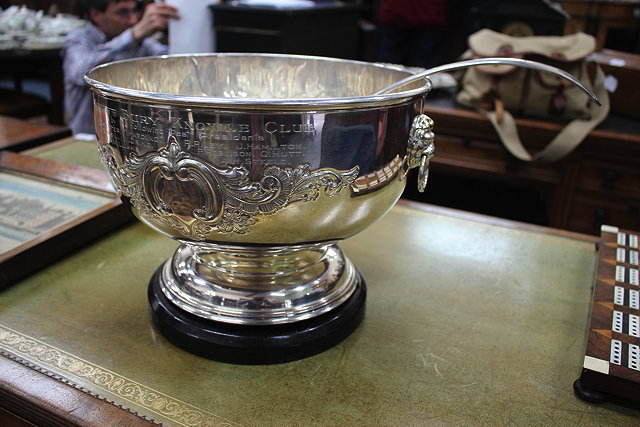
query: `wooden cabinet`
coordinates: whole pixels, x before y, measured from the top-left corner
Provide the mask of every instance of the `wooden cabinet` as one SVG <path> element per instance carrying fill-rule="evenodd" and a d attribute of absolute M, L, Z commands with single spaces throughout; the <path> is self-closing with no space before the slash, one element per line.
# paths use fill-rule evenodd
<path fill-rule="evenodd" d="M 640 225 L 640 153 L 638 141 L 621 150 L 615 150 L 605 146 L 590 145 L 587 139 L 587 144 L 574 156 L 580 160 L 576 162 L 576 176 L 573 197 L 570 198 L 569 210 L 565 228 L 593 232 L 602 223 L 608 223 L 637 230 Z"/>
<path fill-rule="evenodd" d="M 523 196 L 519 201 L 511 196 L 501 197 L 485 196 L 487 205 L 474 209 L 464 205 L 454 206 L 501 216 L 501 211 L 513 211 L 512 207 L 489 206 L 499 199 L 506 204 L 517 204 L 537 197 L 544 208 L 546 219 L 536 222 L 559 228 L 598 235 L 600 224 L 605 223 L 629 229 L 640 229 L 640 124 L 636 120 L 612 117 L 591 133 L 581 145 L 567 157 L 553 164 L 526 163 L 513 158 L 503 147 L 490 123 L 479 113 L 438 102 L 425 106 L 426 113 L 435 120 L 436 154 L 432 161 L 431 180 L 443 182 L 463 178 L 486 190 L 488 194 L 512 189 L 514 194 Z M 523 143 L 533 152 L 543 147 L 563 126 L 558 123 L 526 119 L 516 119 Z M 421 195 L 413 191 L 410 183 L 404 197 L 430 202 L 429 188 Z M 530 220 L 525 215 L 511 219 Z M 533 209 L 523 205 L 522 211 Z"/>
<path fill-rule="evenodd" d="M 624 50 L 632 52 L 637 51 L 640 40 L 640 1 L 636 0 L 560 0 L 559 2 L 564 10 L 570 17 L 565 26 L 565 33 L 571 33 L 581 31 L 594 35 L 597 41 L 597 49 L 607 48 Z"/>
<path fill-rule="evenodd" d="M 312 55 L 354 59 L 358 58 L 359 18 L 362 10 L 357 4 L 335 3 L 319 3 L 311 7 L 280 7 L 258 6 L 228 3 L 211 5 L 216 33 L 217 52 L 257 52 Z"/>

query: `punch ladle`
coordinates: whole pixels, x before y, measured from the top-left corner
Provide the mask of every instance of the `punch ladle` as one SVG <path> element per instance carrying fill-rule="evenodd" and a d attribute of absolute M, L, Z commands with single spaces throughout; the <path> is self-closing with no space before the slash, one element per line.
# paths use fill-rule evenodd
<path fill-rule="evenodd" d="M 510 58 L 495 57 L 466 60 L 437 66 L 412 75 L 396 82 L 375 93 L 374 95 L 382 95 L 393 91 L 402 86 L 416 81 L 422 78 L 427 78 L 432 75 L 443 72 L 448 72 L 473 66 L 492 65 L 509 65 L 537 70 L 551 73 L 567 80 L 577 86 L 589 96 L 597 105 L 601 105 L 600 101 L 594 93 L 581 82 L 572 75 L 565 71 L 549 65 L 534 61 L 515 58 Z"/>

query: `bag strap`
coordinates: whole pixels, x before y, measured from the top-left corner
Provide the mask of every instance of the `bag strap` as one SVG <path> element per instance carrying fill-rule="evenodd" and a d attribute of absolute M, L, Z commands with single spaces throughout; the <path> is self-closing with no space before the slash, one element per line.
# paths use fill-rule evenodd
<path fill-rule="evenodd" d="M 592 101 L 589 108 L 591 118 L 587 120 L 581 119 L 576 119 L 568 123 L 544 149 L 532 155 L 527 150 L 523 145 L 520 139 L 515 121 L 512 115 L 506 111 L 502 112 L 499 121 L 496 111 L 489 111 L 481 108 L 477 109 L 484 114 L 492 124 L 505 147 L 515 157 L 524 161 L 534 161 L 542 163 L 551 163 L 561 159 L 568 154 L 580 144 L 592 130 L 607 117 L 609 110 L 609 97 L 604 85 L 604 72 L 596 65 L 596 74 L 594 84 L 594 91 L 602 105 L 598 106 Z"/>

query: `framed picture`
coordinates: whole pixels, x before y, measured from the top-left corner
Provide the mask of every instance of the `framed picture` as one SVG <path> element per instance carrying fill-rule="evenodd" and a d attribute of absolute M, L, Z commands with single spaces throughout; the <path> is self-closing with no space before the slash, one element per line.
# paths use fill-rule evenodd
<path fill-rule="evenodd" d="M 133 216 L 117 197 L 104 171 L 83 166 L 67 164 L 4 151 L 0 155 L 0 288 L 9 285 L 43 267 L 129 220 Z"/>

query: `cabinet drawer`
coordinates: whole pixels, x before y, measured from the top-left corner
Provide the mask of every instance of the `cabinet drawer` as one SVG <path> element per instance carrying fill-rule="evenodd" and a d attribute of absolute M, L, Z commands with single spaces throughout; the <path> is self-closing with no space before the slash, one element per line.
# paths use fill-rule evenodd
<path fill-rule="evenodd" d="M 432 162 L 443 170 L 453 171 L 461 174 L 470 175 L 492 177 L 496 180 L 511 184 L 556 185 L 561 181 L 561 171 L 558 167 L 534 163 L 520 162 L 510 157 L 504 147 L 499 143 L 477 140 L 467 140 L 460 138 L 441 135 L 436 135 L 435 143 L 436 147 L 436 152 Z"/>
<path fill-rule="evenodd" d="M 577 191 L 571 203 L 567 228 L 574 231 L 592 234 L 599 234 L 600 230 L 600 225 L 607 224 L 634 230 L 640 229 L 640 197 L 632 199 L 628 198 L 611 196 L 603 197 L 601 193 L 597 193 L 582 191 Z"/>
<path fill-rule="evenodd" d="M 584 157 L 580 167 L 576 185 L 577 189 L 599 192 L 607 196 L 612 195 L 640 199 L 640 163 L 609 160 L 604 160 Z"/>

